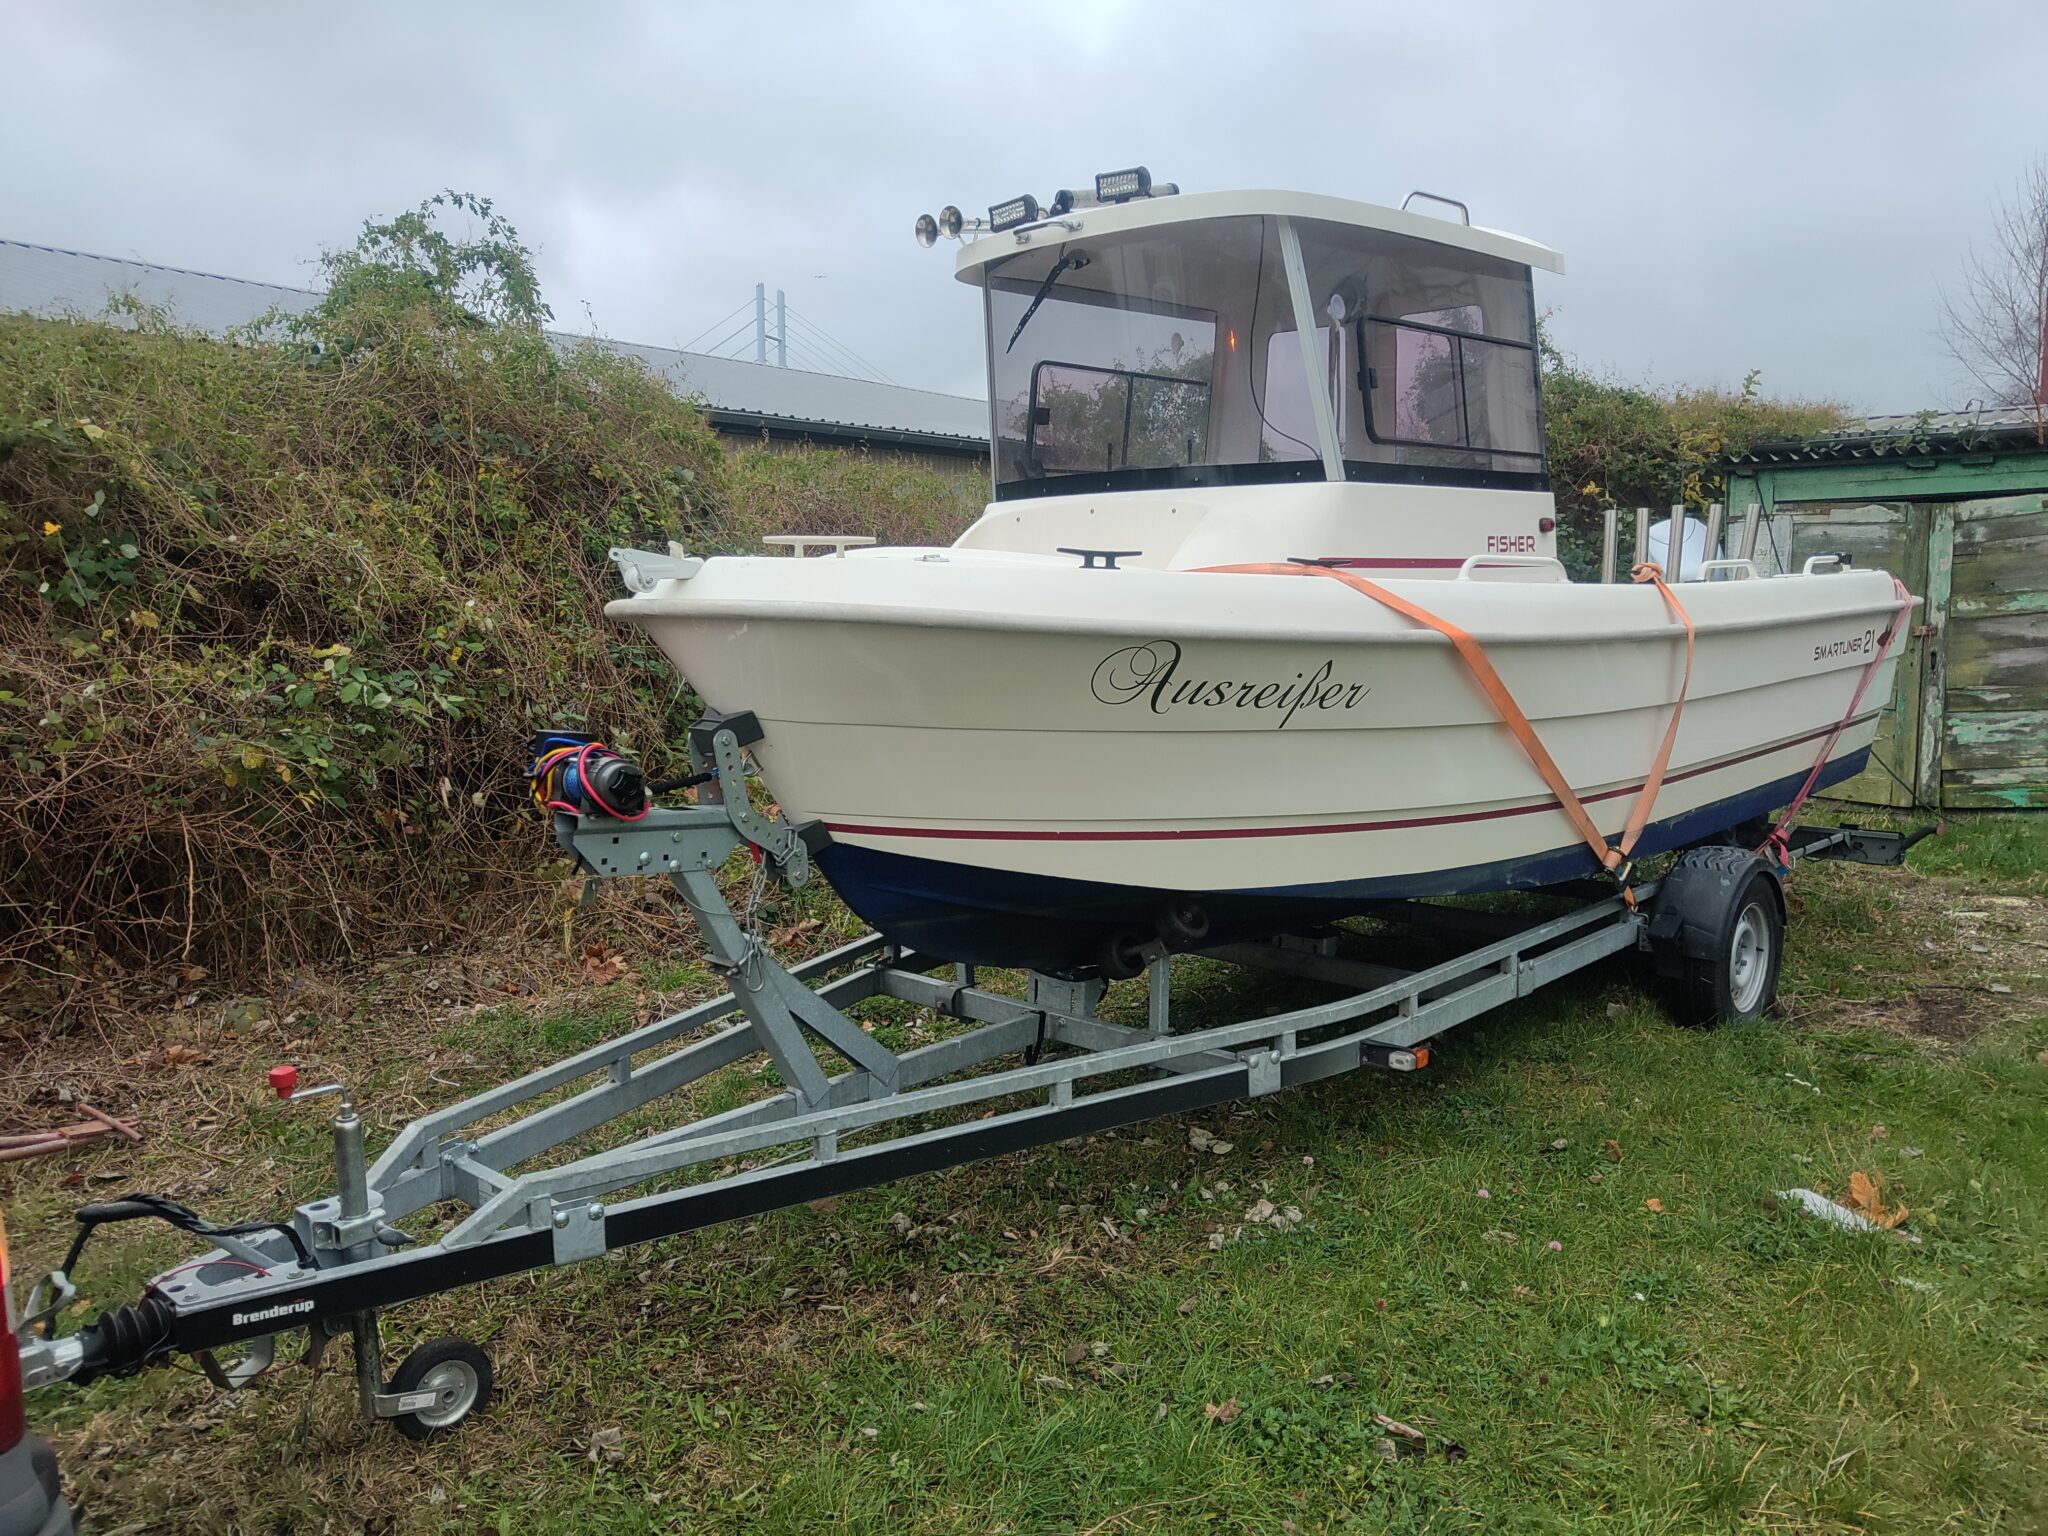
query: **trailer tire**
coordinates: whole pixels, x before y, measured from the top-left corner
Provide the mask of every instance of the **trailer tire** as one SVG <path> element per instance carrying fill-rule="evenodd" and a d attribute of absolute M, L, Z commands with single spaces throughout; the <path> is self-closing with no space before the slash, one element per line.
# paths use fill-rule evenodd
<path fill-rule="evenodd" d="M 457 1336 L 444 1336 L 427 1341 L 405 1356 L 386 1389 L 393 1394 L 433 1390 L 438 1398 L 434 1406 L 398 1415 L 390 1421 L 405 1437 L 421 1442 L 454 1429 L 489 1401 L 493 1386 L 493 1371 L 488 1357 L 477 1345 Z"/>
<path fill-rule="evenodd" d="M 1665 979 L 1671 1008 L 1680 1023 L 1700 1028 L 1760 1018 L 1774 1004 L 1783 955 L 1786 911 L 1778 871 L 1755 853 L 1742 847 L 1714 846 L 1691 849 L 1680 855 L 1660 885 L 1651 919 L 1652 950 L 1659 974 Z"/>

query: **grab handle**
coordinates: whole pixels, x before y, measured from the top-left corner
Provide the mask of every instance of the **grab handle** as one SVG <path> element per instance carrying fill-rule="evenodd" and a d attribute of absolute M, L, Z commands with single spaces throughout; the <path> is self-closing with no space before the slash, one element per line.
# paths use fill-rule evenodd
<path fill-rule="evenodd" d="M 1740 573 L 1741 579 L 1759 579 L 1761 574 L 1753 560 L 1742 558 L 1724 558 L 1702 562 L 1697 568 L 1700 580 L 1709 580 L 1716 571 L 1727 571 Z"/>

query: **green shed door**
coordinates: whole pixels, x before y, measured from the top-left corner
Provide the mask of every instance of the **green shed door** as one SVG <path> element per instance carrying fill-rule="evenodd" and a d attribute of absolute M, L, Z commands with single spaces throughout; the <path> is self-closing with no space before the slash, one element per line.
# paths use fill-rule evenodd
<path fill-rule="evenodd" d="M 1788 547 L 1780 552 L 1783 568 L 1797 572 L 1808 557 L 1823 553 L 1846 553 L 1857 568 L 1886 570 L 1903 580 L 1916 595 L 1925 595 L 1930 531 L 1935 509 L 1928 504 L 1909 502 L 1862 503 L 1780 502 L 1775 507 L 1779 527 L 1788 531 Z M 1910 805 L 1918 761 L 1923 641 L 1910 630 L 1893 645 L 1899 656 L 1891 705 L 1881 718 L 1870 767 L 1856 777 L 1827 791 L 1829 797 L 1880 805 Z"/>
<path fill-rule="evenodd" d="M 1949 807 L 2048 807 L 2048 497 L 2035 494 L 1957 503 L 1955 510 L 1952 583 L 1946 641 L 1945 727 L 1940 764 L 1942 803 Z"/>

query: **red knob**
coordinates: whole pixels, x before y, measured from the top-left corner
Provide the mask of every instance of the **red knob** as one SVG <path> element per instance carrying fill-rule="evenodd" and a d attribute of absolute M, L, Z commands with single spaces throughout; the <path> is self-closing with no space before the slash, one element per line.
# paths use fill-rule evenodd
<path fill-rule="evenodd" d="M 272 1089 L 280 1099 L 289 1099 L 298 1087 L 298 1069 L 292 1065 L 277 1065 L 269 1069 L 267 1075 L 268 1081 Z"/>

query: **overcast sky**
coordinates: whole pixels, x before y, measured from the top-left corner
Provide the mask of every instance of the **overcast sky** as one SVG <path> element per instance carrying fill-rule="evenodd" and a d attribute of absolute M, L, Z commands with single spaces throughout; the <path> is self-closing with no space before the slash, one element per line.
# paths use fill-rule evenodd
<path fill-rule="evenodd" d="M 1962 403 L 1972 393 L 1939 344 L 1936 299 L 2029 157 L 2048 150 L 2048 3 L 1718 2 L 1714 4 L 1287 4 L 1285 0 L 889 5 L 56 4 L 0 0 L 8 63 L 0 101 L 0 236 L 304 286 L 322 249 L 445 186 L 488 194 L 532 244 L 559 325 L 652 344 L 683 345 L 766 283 L 813 323 L 902 384 L 981 393 L 976 301 L 950 277 L 950 247 L 925 252 L 910 237 L 916 213 L 1079 183 L 1096 171 L 1140 163 L 1189 189 L 1279 186 L 1396 205 L 1415 186 L 1463 197 L 1477 222 L 1526 234 L 1565 252 L 1567 276 L 1538 279 L 1557 339 L 1584 362 L 1630 380 L 1734 384 L 1760 368 L 1766 389 L 1883 411 Z"/>

